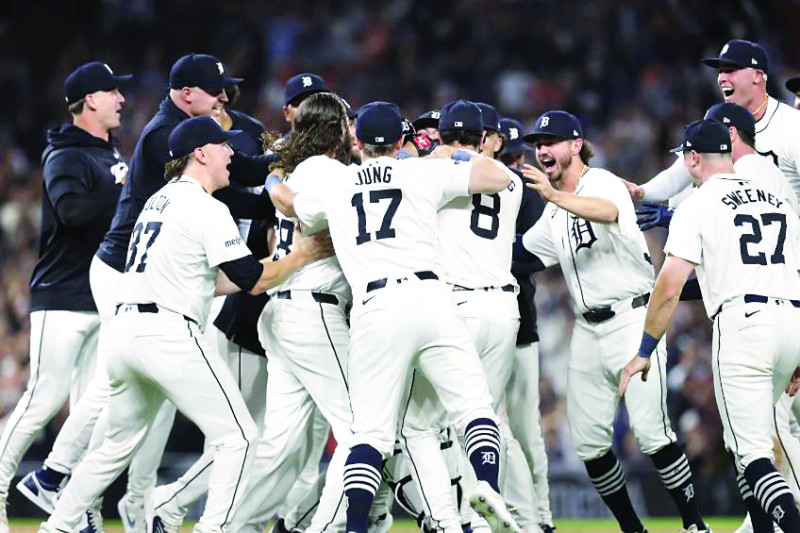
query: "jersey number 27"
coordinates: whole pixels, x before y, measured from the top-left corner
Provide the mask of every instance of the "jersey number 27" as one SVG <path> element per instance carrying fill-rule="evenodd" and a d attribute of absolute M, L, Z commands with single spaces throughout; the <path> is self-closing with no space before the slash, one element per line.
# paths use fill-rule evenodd
<path fill-rule="evenodd" d="M 734 224 L 738 227 L 750 226 L 751 232 L 742 234 L 739 240 L 741 257 L 743 264 L 754 264 L 761 265 L 785 263 L 785 257 L 783 253 L 787 228 L 786 226 L 786 214 L 770 212 L 760 214 L 761 224 L 755 216 L 747 214 L 738 214 L 734 219 Z M 757 253 L 753 254 L 750 245 L 757 246 L 763 239 L 761 226 L 768 226 L 778 223 L 777 241 L 774 249 L 767 261 L 767 255 L 756 247 Z"/>

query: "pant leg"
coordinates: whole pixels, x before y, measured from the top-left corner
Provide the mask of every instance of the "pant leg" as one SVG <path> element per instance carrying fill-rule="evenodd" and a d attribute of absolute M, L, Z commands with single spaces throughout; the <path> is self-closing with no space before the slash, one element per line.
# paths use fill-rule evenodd
<path fill-rule="evenodd" d="M 539 346 L 537 342 L 528 345 L 515 347 L 514 369 L 506 393 L 507 416 L 510 428 L 519 443 L 531 470 L 538 504 L 539 523 L 552 524 L 552 514 L 549 500 L 548 463 L 540 421 L 539 376 Z"/>
<path fill-rule="evenodd" d="M 305 465 L 299 477 L 294 483 L 278 513 L 279 518 L 284 516 L 288 527 L 294 527 L 304 530 L 309 526 L 316 510 L 325 484 L 325 475 L 319 472 L 321 459 L 330 434 L 330 426 L 318 408 L 314 410 L 310 431 L 312 446 Z M 341 446 L 346 447 L 346 443 Z"/>
<path fill-rule="evenodd" d="M 94 357 L 92 350 L 96 350 L 96 333 L 99 326 L 99 316 L 95 313 L 63 311 L 33 311 L 31 315 L 31 345 L 30 376 L 26 390 L 8 420 L 0 440 L 0 494 L 6 494 L 20 461 L 37 433 L 52 419 L 65 402 L 70 392 L 70 381 L 64 376 L 72 376 L 82 357 Z"/>
<path fill-rule="evenodd" d="M 55 511 L 48 521 L 51 526 L 66 531 L 75 531 L 84 513 L 128 464 L 132 455 L 141 444 L 158 407 L 164 400 L 163 394 L 153 382 L 142 378 L 141 374 L 130 363 L 133 353 L 141 348 L 131 334 L 133 322 L 128 319 L 111 325 L 110 331 L 119 341 L 116 347 L 108 352 L 111 384 L 108 406 L 109 426 L 101 446 L 91 451 L 73 471 L 72 476 L 57 503 Z"/>
<path fill-rule="evenodd" d="M 786 479 L 796 500 L 800 502 L 800 440 L 792 433 L 791 424 L 791 419 L 794 415 L 791 409 L 795 399 L 784 393 L 773 407 L 772 420 L 774 427 L 774 436 L 778 444 L 783 459 L 775 465 Z"/>

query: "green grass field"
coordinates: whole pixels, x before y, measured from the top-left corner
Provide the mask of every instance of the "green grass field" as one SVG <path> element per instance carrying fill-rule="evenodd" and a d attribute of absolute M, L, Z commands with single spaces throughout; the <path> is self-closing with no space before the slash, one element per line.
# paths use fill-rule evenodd
<path fill-rule="evenodd" d="M 616 533 L 620 531 L 616 526 L 616 522 L 611 519 L 590 519 L 586 520 L 565 519 L 556 521 L 557 533 Z M 681 528 L 680 520 L 674 518 L 651 518 L 644 521 L 650 533 L 678 533 Z M 732 533 L 741 523 L 743 517 L 712 517 L 707 519 L 709 524 L 715 533 Z M 40 520 L 29 520 L 11 520 L 11 533 L 36 533 Z M 398 520 L 394 525 L 391 531 L 397 533 L 414 533 L 418 531 L 413 521 L 407 520 Z M 105 528 L 107 533 L 122 533 L 122 527 L 118 521 L 108 521 Z M 192 527 L 185 527 L 183 531 L 190 533 Z"/>

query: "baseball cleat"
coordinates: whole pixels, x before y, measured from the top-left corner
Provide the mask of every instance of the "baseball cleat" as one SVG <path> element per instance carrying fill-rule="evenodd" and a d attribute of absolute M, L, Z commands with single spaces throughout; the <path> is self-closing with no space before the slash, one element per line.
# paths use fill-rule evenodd
<path fill-rule="evenodd" d="M 144 500 L 130 500 L 126 494 L 118 502 L 117 507 L 125 533 L 140 533 L 146 530 L 146 522 Z"/>
<path fill-rule="evenodd" d="M 104 533 L 103 520 L 100 505 L 91 508 L 85 512 L 81 523 L 79 526 L 79 533 Z"/>
<path fill-rule="evenodd" d="M 151 527 L 147 533 L 180 533 L 180 526 L 169 524 L 163 521 L 160 517 L 156 515 L 149 524 Z"/>
<path fill-rule="evenodd" d="M 686 529 L 681 529 L 681 533 L 713 533 L 713 531 L 709 528 L 700 530 L 696 524 L 693 524 Z"/>
<path fill-rule="evenodd" d="M 59 487 L 54 488 L 45 486 L 38 478 L 35 470 L 25 475 L 22 479 L 16 486 L 17 490 L 24 496 L 42 510 L 49 514 L 53 514 L 59 494 Z"/>
<path fill-rule="evenodd" d="M 393 516 L 390 514 L 383 514 L 372 524 L 368 528 L 368 533 L 387 533 L 391 530 L 393 523 Z"/>
<path fill-rule="evenodd" d="M 544 524 L 539 524 L 539 526 L 543 533 L 554 533 L 556 529 L 557 528 L 553 525 L 547 524 L 542 523 Z"/>
<path fill-rule="evenodd" d="M 520 529 L 509 512 L 501 496 L 495 491 L 491 487 L 486 481 L 479 481 L 471 493 L 469 499 L 470 504 L 473 509 L 487 521 L 493 533 L 520 533 Z"/>

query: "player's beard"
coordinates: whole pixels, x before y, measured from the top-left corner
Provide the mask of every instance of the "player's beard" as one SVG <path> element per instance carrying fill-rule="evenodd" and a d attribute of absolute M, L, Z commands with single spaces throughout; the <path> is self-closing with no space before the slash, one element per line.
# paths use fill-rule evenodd
<path fill-rule="evenodd" d="M 549 181 L 553 184 L 559 183 L 562 179 L 570 166 L 572 162 L 572 156 L 569 152 L 565 154 L 562 154 L 555 158 L 555 164 L 552 168 L 552 173 L 548 175 Z"/>

